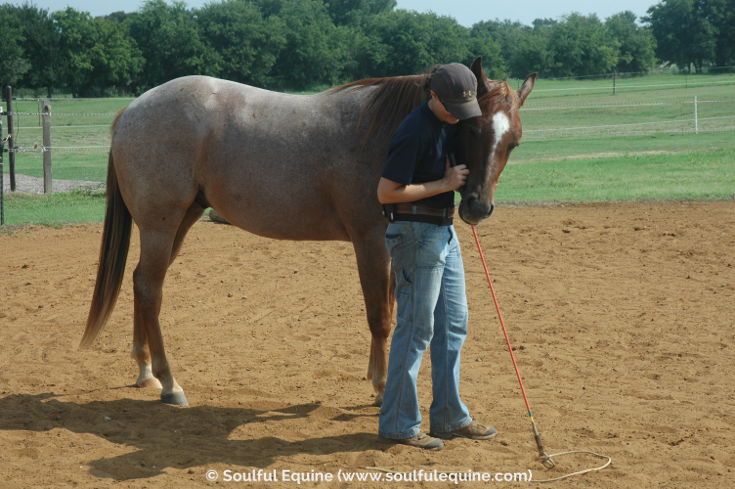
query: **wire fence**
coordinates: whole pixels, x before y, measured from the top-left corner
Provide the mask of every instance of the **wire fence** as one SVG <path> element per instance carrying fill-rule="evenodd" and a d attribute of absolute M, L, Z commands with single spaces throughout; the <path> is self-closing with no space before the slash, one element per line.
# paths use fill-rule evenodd
<path fill-rule="evenodd" d="M 609 104 L 578 106 L 528 107 L 527 112 L 565 113 L 570 124 L 556 124 L 552 126 L 539 128 L 537 121 L 529 117 L 534 122 L 524 128 L 524 140 L 529 141 L 546 141 L 562 138 L 600 138 L 610 136 L 666 134 L 713 132 L 727 132 L 735 130 L 735 100 L 699 100 L 696 95 L 690 100 L 682 100 L 678 103 L 664 102 L 633 104 Z M 654 120 L 642 120 L 638 122 L 600 123 L 609 120 L 627 120 L 640 117 Z M 594 114 L 596 121 L 573 123 L 589 118 L 589 114 Z M 628 117 L 621 115 L 626 110 Z M 718 104 L 717 108 L 711 105 Z M 660 109 L 655 111 L 650 108 Z"/>
<path fill-rule="evenodd" d="M 538 80 L 535 89 L 521 112 L 523 123 L 523 146 L 514 152 L 513 160 L 525 161 L 546 160 L 577 155 L 605 155 L 611 152 L 642 152 L 659 150 L 663 147 L 676 151 L 694 151 L 715 146 L 735 147 L 735 73 L 716 75 L 654 75 L 643 78 L 628 78 L 577 80 Z M 42 177 L 42 156 L 49 151 L 53 156 L 54 190 L 88 188 L 95 183 L 102 185 L 106 175 L 111 123 L 118 111 L 131 102 L 130 98 L 78 99 L 61 98 L 50 100 L 52 108 L 52 144 L 43 144 L 40 104 L 39 99 L 17 99 L 14 104 L 16 172 L 30 180 Z M 56 180 L 73 183 L 57 185 Z M 664 143 L 663 136 L 670 136 Z"/>

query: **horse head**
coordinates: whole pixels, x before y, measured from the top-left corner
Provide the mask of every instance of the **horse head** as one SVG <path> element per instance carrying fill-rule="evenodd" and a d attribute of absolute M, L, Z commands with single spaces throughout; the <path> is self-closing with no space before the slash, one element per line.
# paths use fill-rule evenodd
<path fill-rule="evenodd" d="M 459 190 L 462 198 L 459 210 L 460 217 L 469 224 L 476 224 L 491 215 L 494 207 L 494 194 L 501 173 L 505 167 L 511 152 L 520 143 L 522 129 L 519 111 L 533 88 L 537 73 L 530 74 L 517 92 L 505 82 L 488 79 L 482 68 L 482 58 L 478 57 L 472 64 L 471 69 L 478 81 L 477 96 L 482 112 L 481 116 L 460 121 L 457 128 L 457 143 L 456 158 L 458 163 L 466 164 L 470 172 L 466 184 Z"/>

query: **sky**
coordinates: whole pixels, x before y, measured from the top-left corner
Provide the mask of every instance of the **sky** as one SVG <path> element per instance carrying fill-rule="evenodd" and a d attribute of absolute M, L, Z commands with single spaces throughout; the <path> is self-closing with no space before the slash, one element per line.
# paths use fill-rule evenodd
<path fill-rule="evenodd" d="M 575 12 L 585 15 L 596 14 L 601 20 L 626 10 L 630 10 L 639 18 L 644 15 L 649 7 L 655 4 L 660 0 L 523 0 L 519 1 L 507 0 L 502 1 L 496 0 L 397 0 L 398 8 L 423 12 L 431 11 L 437 14 L 455 18 L 459 23 L 468 27 L 477 22 L 484 20 L 505 20 L 518 21 L 529 26 L 537 18 L 546 18 L 557 19 L 565 15 Z M 36 7 L 52 11 L 62 10 L 69 6 L 81 11 L 90 12 L 93 16 L 104 15 L 120 10 L 130 12 L 138 10 L 143 5 L 143 0 L 30 0 Z M 184 0 L 190 8 L 199 8 L 213 0 Z M 2 3 L 23 4 L 22 0 L 6 0 Z"/>

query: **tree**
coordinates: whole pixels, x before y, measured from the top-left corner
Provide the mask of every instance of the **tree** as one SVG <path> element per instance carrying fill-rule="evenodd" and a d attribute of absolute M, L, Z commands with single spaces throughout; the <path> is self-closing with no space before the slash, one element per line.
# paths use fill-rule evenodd
<path fill-rule="evenodd" d="M 650 31 L 636 24 L 636 16 L 630 10 L 609 17 L 605 22 L 605 27 L 610 37 L 616 40 L 619 44 L 619 55 L 616 69 L 620 72 L 646 72 L 655 64 L 655 41 Z"/>
<path fill-rule="evenodd" d="M 84 96 L 101 95 L 108 89 L 113 88 L 126 91 L 142 69 L 143 60 L 137 48 L 127 35 L 124 27 L 117 23 L 103 18 L 93 19 L 89 13 L 68 8 L 63 11 L 55 12 L 52 16 L 59 38 L 58 53 L 59 78 L 57 82 L 70 88 L 74 96 Z"/>
<path fill-rule="evenodd" d="M 391 12 L 396 6 L 396 0 L 324 0 L 327 10 L 335 25 L 359 25 L 364 23 L 368 18 L 384 12 Z"/>
<path fill-rule="evenodd" d="M 126 26 L 104 18 L 95 18 L 94 22 L 97 30 L 98 40 L 93 61 L 94 68 L 90 82 L 87 89 L 96 92 L 109 87 L 115 88 L 119 91 L 129 92 L 132 88 L 134 82 L 142 72 L 145 60 L 140 50 L 129 34 Z"/>
<path fill-rule="evenodd" d="M 220 3 L 212 3 L 197 11 L 196 16 L 202 36 L 214 55 L 210 60 L 211 70 L 219 76 L 232 80 L 260 86 L 268 86 L 271 82 L 270 73 L 286 43 L 285 27 L 282 20 L 275 15 L 265 20 L 256 5 L 238 0 L 227 0 Z"/>
<path fill-rule="evenodd" d="M 468 50 L 472 58 L 479 56 L 483 56 L 483 66 L 489 77 L 497 79 L 505 79 L 508 75 L 508 68 L 506 60 L 503 55 L 501 45 L 491 31 L 475 24 L 469 31 Z M 473 60 L 462 60 L 469 64 Z"/>
<path fill-rule="evenodd" d="M 715 59 L 716 35 L 717 30 L 706 17 L 703 7 L 707 2 L 691 0 L 663 0 L 648 9 L 648 16 L 642 19 L 651 25 L 652 32 L 657 44 L 656 54 L 662 60 L 688 70 L 693 65 L 698 73 L 702 71 L 703 65 Z"/>
<path fill-rule="evenodd" d="M 327 12 L 325 5 L 319 0 L 283 0 L 281 8 L 275 15 L 284 26 L 286 45 L 280 52 L 273 69 L 273 75 L 277 86 L 298 89 L 304 89 L 326 84 L 333 85 L 344 78 L 344 69 L 348 51 L 346 47 L 346 31 L 336 27 Z"/>
<path fill-rule="evenodd" d="M 387 47 L 378 39 L 368 34 L 365 30 L 365 26 L 371 23 L 376 15 L 387 14 L 393 11 L 396 5 L 396 0 L 324 0 L 329 15 L 333 22 L 337 26 L 341 41 L 346 49 L 343 71 L 345 80 L 354 80 L 373 76 L 372 67 L 381 65 L 385 61 L 387 54 Z"/>
<path fill-rule="evenodd" d="M 426 71 L 435 64 L 460 61 L 469 62 L 472 58 L 469 45 L 470 38 L 468 29 L 460 25 L 452 18 L 439 16 L 433 13 L 420 13 L 402 10 L 391 12 L 385 12 L 374 17 L 365 26 L 365 33 L 381 49 L 374 49 L 379 55 L 374 58 L 375 63 L 364 68 L 374 76 L 387 76 L 413 74 Z"/>
<path fill-rule="evenodd" d="M 496 23 L 495 29 L 503 47 L 503 51 L 507 60 L 511 75 L 517 78 L 523 78 L 532 72 L 538 72 L 543 76 L 550 76 L 552 63 L 549 47 L 549 41 L 552 31 L 558 23 L 555 19 L 535 19 L 530 28 L 519 23 L 512 23 L 508 21 L 501 23 Z"/>
<path fill-rule="evenodd" d="M 203 41 L 193 14 L 187 10 L 183 2 L 176 1 L 169 5 L 163 0 L 147 0 L 140 12 L 128 18 L 129 31 L 145 58 L 144 68 L 138 83 L 142 89 L 156 86 L 176 77 L 194 74 L 216 74 L 218 67 L 214 62 L 217 58 L 216 53 Z"/>
<path fill-rule="evenodd" d="M 52 18 L 48 11 L 39 9 L 28 3 L 16 8 L 16 14 L 21 21 L 24 40 L 22 44 L 25 56 L 31 67 L 20 82 L 24 87 L 36 89 L 45 88 L 48 97 L 52 96 L 53 88 L 58 82 L 58 48 L 60 40 Z"/>
<path fill-rule="evenodd" d="M 531 38 L 536 35 L 531 27 L 524 25 L 519 22 L 492 20 L 478 22 L 471 27 L 471 37 L 484 36 L 493 40 L 498 47 L 497 59 L 489 64 L 484 60 L 488 74 L 492 73 L 494 78 L 502 78 L 508 75 L 518 78 L 525 77 L 528 73 L 542 71 L 543 67 L 539 63 L 538 56 L 534 56 L 529 48 L 531 43 Z"/>
<path fill-rule="evenodd" d="M 548 73 L 557 76 L 576 76 L 609 73 L 617 66 L 619 45 L 618 41 L 610 37 L 603 25 L 596 15 L 584 16 L 573 12 L 565 18 L 563 22 L 556 23 L 551 28 L 549 39 L 549 51 L 551 63 Z"/>
<path fill-rule="evenodd" d="M 735 0 L 701 0 L 697 2 L 698 8 L 697 8 L 712 26 L 715 31 L 714 62 L 717 66 L 726 66 L 735 64 Z"/>
<path fill-rule="evenodd" d="M 31 66 L 26 57 L 22 46 L 25 40 L 20 19 L 17 13 L 17 8 L 10 5 L 0 5 L 0 46 L 2 46 L 2 55 L 0 55 L 0 90 L 6 85 L 13 85 L 27 73 Z"/>
<path fill-rule="evenodd" d="M 88 12 L 82 12 L 69 7 L 65 10 L 52 13 L 52 17 L 59 36 L 58 56 L 59 66 L 59 74 L 58 83 L 70 88 L 74 96 L 80 95 L 85 87 L 89 84 L 89 80 L 94 67 L 92 59 L 93 51 L 98 37 L 92 17 Z"/>

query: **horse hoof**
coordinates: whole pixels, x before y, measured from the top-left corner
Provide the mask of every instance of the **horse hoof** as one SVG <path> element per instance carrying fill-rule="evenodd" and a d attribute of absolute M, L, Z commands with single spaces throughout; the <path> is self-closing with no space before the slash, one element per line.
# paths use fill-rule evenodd
<path fill-rule="evenodd" d="M 146 379 L 136 381 L 136 387 L 141 388 L 154 388 L 161 389 L 162 385 L 158 379 L 154 377 L 151 377 Z"/>
<path fill-rule="evenodd" d="M 167 404 L 179 406 L 188 406 L 188 402 L 186 397 L 183 391 L 175 392 L 165 394 L 161 394 L 161 402 Z"/>

